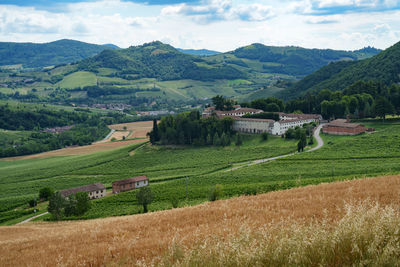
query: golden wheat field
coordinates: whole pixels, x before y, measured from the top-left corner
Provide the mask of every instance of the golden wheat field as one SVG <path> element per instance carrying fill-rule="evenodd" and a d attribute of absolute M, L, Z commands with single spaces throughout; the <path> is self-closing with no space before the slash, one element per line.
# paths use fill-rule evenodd
<path fill-rule="evenodd" d="M 136 122 L 126 123 L 110 125 L 109 128 L 119 131 L 126 131 L 130 132 L 129 138 L 135 138 L 146 137 L 147 133 L 151 131 L 153 126 L 153 122 L 151 121 L 140 121 Z"/>
<path fill-rule="evenodd" d="M 400 244 L 400 235 L 398 210 L 400 202 L 400 175 L 387 177 L 369 178 L 311 186 L 253 196 L 243 196 L 227 200 L 206 203 L 201 205 L 139 215 L 82 221 L 51 223 L 30 223 L 22 226 L 0 227 L 0 265 L 5 266 L 127 266 L 140 265 L 227 266 L 274 266 L 287 263 L 306 266 L 312 263 L 309 259 L 298 256 L 290 255 L 292 251 L 306 253 L 308 256 L 320 255 L 311 250 L 321 251 L 325 244 L 332 255 L 328 257 L 332 262 L 322 260 L 320 256 L 316 258 L 317 263 L 340 266 L 347 263 L 338 259 L 337 254 L 344 250 L 353 255 L 354 248 L 348 248 L 339 242 L 354 242 L 354 236 L 342 237 L 351 233 L 358 234 L 357 229 L 363 229 L 364 233 L 374 237 L 379 225 L 386 222 L 391 224 L 384 227 L 384 234 L 396 237 L 387 231 L 397 226 L 397 237 L 388 253 L 388 259 L 395 259 L 390 252 L 396 253 L 395 246 Z M 267 246 L 274 255 L 281 255 L 279 259 L 271 260 L 265 253 Z M 325 242 L 327 237 L 338 243 L 331 245 Z M 361 239 L 371 244 L 377 244 L 361 235 Z M 304 250 L 304 246 L 310 246 L 309 250 Z M 355 247 L 363 247 L 357 243 Z M 380 243 L 375 246 L 383 247 Z"/>

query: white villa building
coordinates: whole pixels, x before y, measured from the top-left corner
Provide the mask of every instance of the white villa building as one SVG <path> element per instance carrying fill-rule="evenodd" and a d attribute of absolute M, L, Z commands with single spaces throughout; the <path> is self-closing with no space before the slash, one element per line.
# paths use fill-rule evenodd
<path fill-rule="evenodd" d="M 265 132 L 269 133 L 273 135 L 283 135 L 288 129 L 297 127 L 298 126 L 300 127 L 307 123 L 314 122 L 318 122 L 322 120 L 322 116 L 318 114 L 310 114 L 278 113 L 280 120 L 276 121 L 268 119 L 248 118 L 241 118 L 246 114 L 254 114 L 261 113 L 264 111 L 255 109 L 247 108 L 241 108 L 239 107 L 234 110 L 230 111 L 218 111 L 211 107 L 203 111 L 203 118 L 214 114 L 219 117 L 224 117 L 228 116 L 234 118 L 235 120 L 233 127 L 235 131 L 246 133 L 261 133 Z"/>

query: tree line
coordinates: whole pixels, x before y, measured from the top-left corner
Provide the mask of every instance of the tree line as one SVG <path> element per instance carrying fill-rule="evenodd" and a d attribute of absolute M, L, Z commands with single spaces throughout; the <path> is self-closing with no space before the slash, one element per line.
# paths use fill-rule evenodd
<path fill-rule="evenodd" d="M 154 119 L 153 125 L 153 129 L 149 134 L 150 140 L 152 144 L 158 143 L 166 145 L 172 144 L 189 145 L 193 144 L 196 145 L 210 145 L 223 146 L 231 144 L 231 139 L 234 133 L 232 127 L 234 120 L 228 117 L 221 119 L 219 119 L 213 116 L 206 118 L 201 118 L 199 111 L 190 111 L 192 112 L 181 113 L 175 116 L 176 117 L 170 115 L 162 118 L 158 124 Z"/>
<path fill-rule="evenodd" d="M 286 102 L 285 107 L 285 112 L 290 112 L 299 111 L 305 113 L 314 113 L 321 114 L 325 119 L 338 118 L 342 118 L 348 115 L 354 118 L 380 117 L 384 119 L 387 114 L 400 114 L 400 85 L 394 84 L 387 86 L 378 82 L 372 82 L 358 81 L 342 91 L 333 91 L 326 89 L 322 90 L 317 93 L 308 93 L 297 99 Z"/>

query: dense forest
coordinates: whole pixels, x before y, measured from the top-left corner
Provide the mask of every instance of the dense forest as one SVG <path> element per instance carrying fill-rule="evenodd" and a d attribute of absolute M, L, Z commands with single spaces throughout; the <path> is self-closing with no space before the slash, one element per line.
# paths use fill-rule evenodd
<path fill-rule="evenodd" d="M 158 125 L 154 122 L 153 129 L 149 134 L 151 143 L 159 143 L 163 145 L 179 144 L 182 145 L 206 145 L 223 146 L 231 144 L 231 139 L 234 132 L 232 131 L 233 119 L 228 117 L 221 119 L 219 119 L 213 116 L 206 118 L 201 118 L 198 110 L 185 113 L 181 113 L 176 116 L 169 116 L 163 117 Z"/>
<path fill-rule="evenodd" d="M 297 111 L 305 113 L 314 113 L 321 114 L 325 119 L 336 118 L 342 118 L 348 115 L 354 118 L 374 117 L 378 116 L 382 118 L 389 114 L 400 114 L 400 85 L 394 84 L 387 86 L 382 83 L 369 81 L 370 82 L 358 81 L 341 91 L 333 91 L 326 89 L 322 90 L 315 94 L 308 93 L 304 96 L 294 100 L 291 100 L 285 103 L 285 112 L 293 112 Z"/>
<path fill-rule="evenodd" d="M 365 81 L 380 82 L 389 87 L 391 84 L 400 82 L 400 42 L 374 56 L 374 57 L 354 62 L 346 62 L 332 63 L 316 72 L 311 74 L 292 86 L 284 95 L 287 98 L 300 95 L 307 91 L 314 93 L 324 89 L 328 89 L 333 91 L 342 90 L 358 81 Z"/>

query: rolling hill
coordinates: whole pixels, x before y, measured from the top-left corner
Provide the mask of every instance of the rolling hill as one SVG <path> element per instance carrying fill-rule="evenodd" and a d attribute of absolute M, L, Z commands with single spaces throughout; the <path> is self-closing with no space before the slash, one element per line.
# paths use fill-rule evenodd
<path fill-rule="evenodd" d="M 79 69 L 83 70 L 96 72 L 98 68 L 110 68 L 117 71 L 113 75 L 130 80 L 144 78 L 155 78 L 161 80 L 175 80 L 188 79 L 206 81 L 218 79 L 238 79 L 247 77 L 246 73 L 229 66 L 207 64 L 200 58 L 185 54 L 180 52 L 172 46 L 156 41 L 157 42 L 148 43 L 141 46 L 133 46 L 127 49 L 117 50 L 106 50 L 95 56 L 84 60 L 79 63 Z"/>
<path fill-rule="evenodd" d="M 52 42 L 40 44 L 38 43 L 22 43 L 0 42 L 0 66 L 12 66 L 19 65 L 24 68 L 40 68 L 55 65 L 74 62 L 93 56 L 106 49 L 118 49 L 115 45 L 108 44 L 106 45 L 96 45 L 73 40 L 64 39 Z"/>
<path fill-rule="evenodd" d="M 315 92 L 323 89 L 338 90 L 342 90 L 358 81 L 376 81 L 388 85 L 400 82 L 400 42 L 399 42 L 389 48 L 370 58 L 354 62 L 342 62 L 332 63 L 309 75 L 292 86 L 285 94 L 293 96 L 299 95 L 307 91 Z"/>
<path fill-rule="evenodd" d="M 122 102 L 145 110 L 151 105 L 152 109 L 168 109 L 190 105 L 194 107 L 205 103 L 212 97 L 218 94 L 236 98 L 240 101 L 263 97 L 278 95 L 284 88 L 274 86 L 278 80 L 295 81 L 333 61 L 353 61 L 373 55 L 379 50 L 368 48 L 356 51 L 342 51 L 314 49 L 308 49 L 296 47 L 275 47 L 255 44 L 237 49 L 231 52 L 208 56 L 200 56 L 183 53 L 167 44 L 156 41 L 137 46 L 133 46 L 126 49 L 106 49 L 95 55 L 74 63 L 61 65 L 39 71 L 25 72 L 18 72 L 3 69 L 0 73 L 0 97 L 23 100 L 70 104 L 71 103 L 85 104 Z M 61 43 L 75 41 L 62 40 Z"/>

